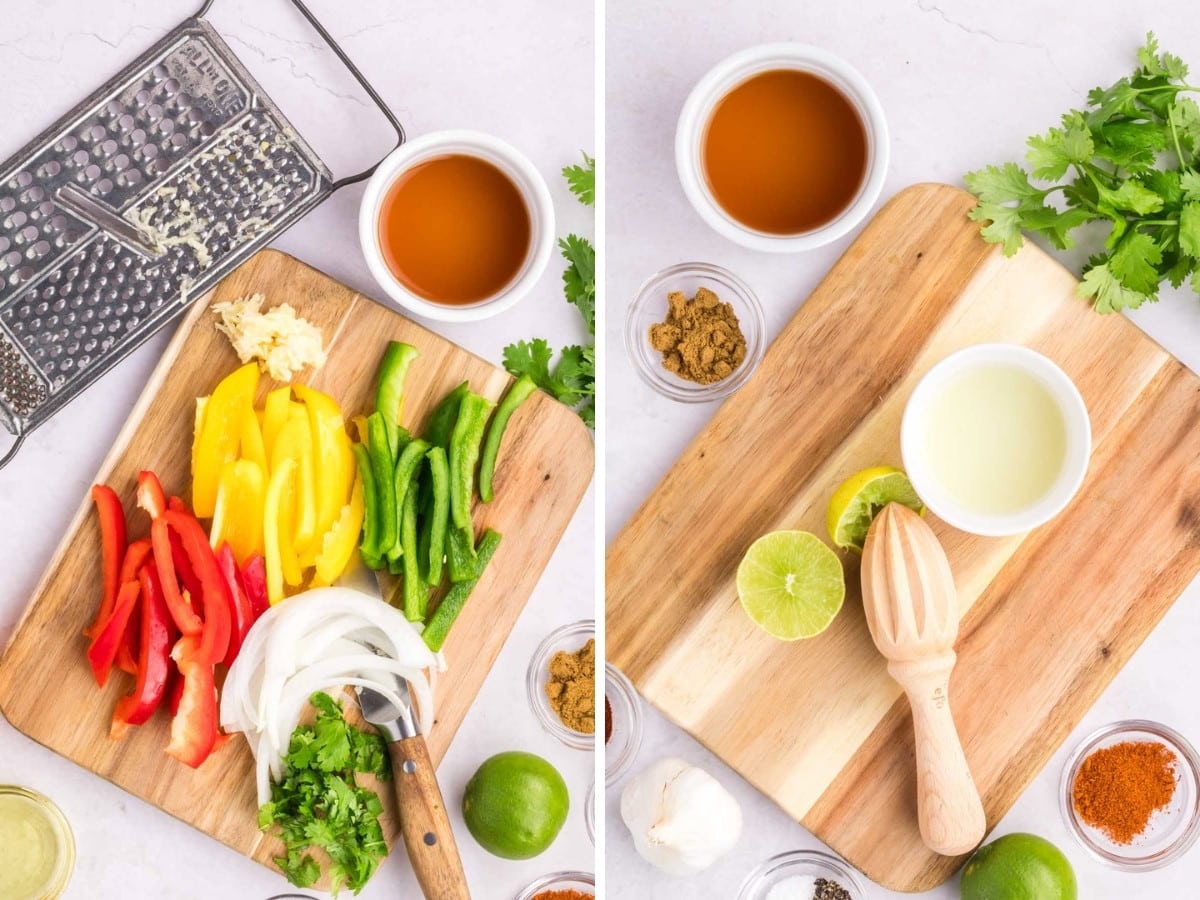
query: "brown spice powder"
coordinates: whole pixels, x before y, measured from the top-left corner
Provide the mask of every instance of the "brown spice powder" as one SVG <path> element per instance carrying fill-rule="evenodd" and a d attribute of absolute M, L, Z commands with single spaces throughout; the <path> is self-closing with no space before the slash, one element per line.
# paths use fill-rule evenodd
<path fill-rule="evenodd" d="M 612 708 L 610 703 L 606 696 L 605 701 L 605 745 L 610 742 L 613 732 L 613 725 Z"/>
<path fill-rule="evenodd" d="M 1073 805 L 1080 817 L 1089 825 L 1103 831 L 1116 843 L 1127 845 L 1144 832 L 1155 812 L 1168 806 L 1176 790 L 1175 754 L 1163 744 L 1155 741 L 1120 742 L 1095 751 L 1083 761 L 1072 787 Z"/>
<path fill-rule="evenodd" d="M 716 383 L 730 376 L 744 362 L 747 346 L 739 322 L 731 304 L 721 302 L 714 291 L 701 287 L 690 301 L 681 291 L 668 293 L 668 313 L 665 321 L 650 326 L 649 339 L 652 347 L 661 353 L 663 367 L 682 378 L 703 385 Z"/>
<path fill-rule="evenodd" d="M 594 894 L 586 893 L 573 889 L 567 890 L 553 890 L 541 892 L 534 897 L 533 900 L 594 900 Z"/>
<path fill-rule="evenodd" d="M 595 734 L 595 640 L 591 639 L 575 653 L 561 651 L 555 654 L 549 664 L 550 679 L 545 688 L 551 706 L 564 726 L 574 731 L 585 734 Z"/>

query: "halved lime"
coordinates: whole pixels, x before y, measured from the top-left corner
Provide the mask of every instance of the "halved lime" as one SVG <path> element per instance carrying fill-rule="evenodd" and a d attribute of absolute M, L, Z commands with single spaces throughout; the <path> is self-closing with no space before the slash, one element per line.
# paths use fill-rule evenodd
<path fill-rule="evenodd" d="M 776 638 L 788 641 L 815 636 L 827 628 L 841 608 L 845 594 L 845 582 L 842 564 L 835 552 L 815 535 L 805 531 L 777 531 L 760 537 L 748 549 L 737 570 L 737 590 L 745 611 L 758 626 Z"/>
<path fill-rule="evenodd" d="M 841 484 L 831 498 L 827 513 L 827 527 L 831 539 L 837 547 L 862 552 L 869 527 L 876 515 L 889 503 L 896 502 L 923 515 L 924 506 L 904 472 L 898 468 L 887 466 L 877 466 L 860 471 Z"/>

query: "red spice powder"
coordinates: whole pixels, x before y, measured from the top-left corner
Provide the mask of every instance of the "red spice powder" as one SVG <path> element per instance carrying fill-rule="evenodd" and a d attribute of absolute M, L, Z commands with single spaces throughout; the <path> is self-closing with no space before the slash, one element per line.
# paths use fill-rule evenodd
<path fill-rule="evenodd" d="M 541 892 L 534 897 L 533 900 L 594 900 L 594 894 L 590 893 L 585 893 L 572 889 L 570 890 L 554 890 Z"/>
<path fill-rule="evenodd" d="M 608 744 L 611 739 L 613 732 L 613 718 L 611 705 L 606 696 L 605 701 L 605 722 L 604 726 L 605 734 L 605 744 Z"/>
<path fill-rule="evenodd" d="M 1176 790 L 1175 754 L 1163 744 L 1155 741 L 1121 742 L 1096 751 L 1083 761 L 1072 787 L 1073 805 L 1080 817 L 1089 825 L 1103 831 L 1116 843 L 1127 845 L 1144 832 L 1155 812 L 1168 806 Z"/>

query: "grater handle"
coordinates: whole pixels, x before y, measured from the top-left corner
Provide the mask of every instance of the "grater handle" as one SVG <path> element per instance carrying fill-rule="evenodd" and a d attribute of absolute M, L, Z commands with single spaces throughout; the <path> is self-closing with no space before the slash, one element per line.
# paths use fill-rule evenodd
<path fill-rule="evenodd" d="M 405 142 L 405 132 L 402 124 L 377 91 L 320 21 L 308 8 L 302 0 L 289 0 L 335 54 L 375 104 L 395 131 L 398 139 L 393 151 Z M 366 180 L 373 174 L 382 160 L 381 160 L 364 171 L 335 181 L 331 187 L 331 192 L 346 186 Z M 216 0 L 206 0 L 195 15 L 194 19 L 203 19 L 210 10 Z"/>
<path fill-rule="evenodd" d="M 18 419 L 16 422 L 16 429 L 13 443 L 0 459 L 0 469 L 2 469 L 15 457 L 18 451 L 26 439 L 28 434 L 22 422 Z"/>

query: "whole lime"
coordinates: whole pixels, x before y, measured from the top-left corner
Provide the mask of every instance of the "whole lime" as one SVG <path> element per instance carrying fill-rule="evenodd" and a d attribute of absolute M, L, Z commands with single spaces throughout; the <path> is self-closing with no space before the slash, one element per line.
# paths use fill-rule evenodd
<path fill-rule="evenodd" d="M 1077 900 L 1077 884 L 1073 869 L 1064 854 L 1052 843 L 1036 835 L 1013 832 L 977 849 L 964 868 L 960 885 L 961 900 Z"/>
<path fill-rule="evenodd" d="M 559 772 L 546 760 L 533 754 L 513 751 L 498 754 L 486 760 L 467 784 L 462 803 L 463 816 L 470 833 L 485 850 L 501 858 L 519 860 L 533 858 L 548 849 L 559 833 L 567 817 L 569 806 L 568 789 Z"/>

